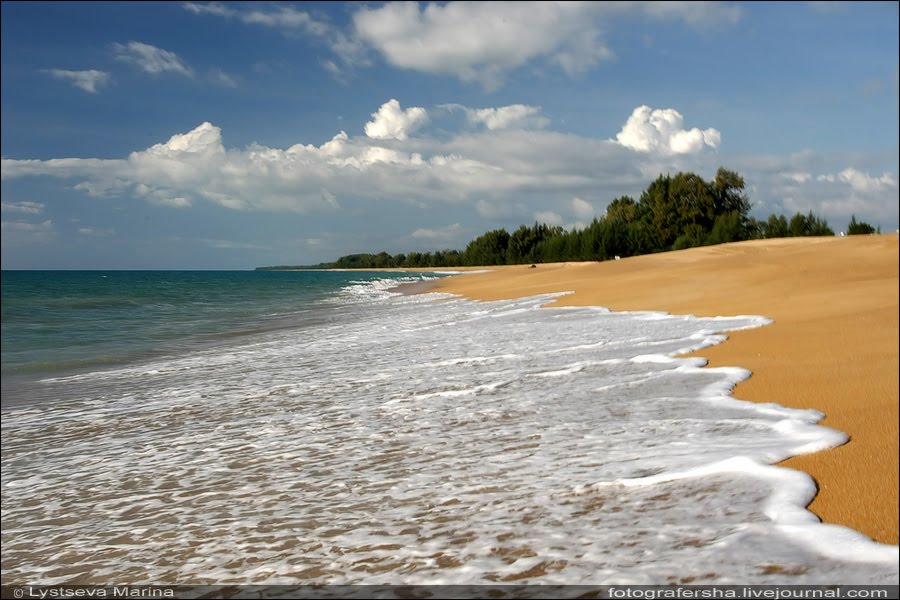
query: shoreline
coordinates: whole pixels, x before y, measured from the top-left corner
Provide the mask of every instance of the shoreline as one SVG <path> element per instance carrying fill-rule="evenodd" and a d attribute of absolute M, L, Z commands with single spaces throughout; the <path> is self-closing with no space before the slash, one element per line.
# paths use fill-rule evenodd
<path fill-rule="evenodd" d="M 602 306 L 616 311 L 647 310 L 702 316 L 762 315 L 775 321 L 766 327 L 729 333 L 727 342 L 682 356 L 703 356 L 710 366 L 739 366 L 754 373 L 731 392 L 736 399 L 823 411 L 825 417 L 819 424 L 848 434 L 850 442 L 826 451 L 794 457 L 777 464 L 809 473 L 820 489 L 808 508 L 824 522 L 850 527 L 883 544 L 898 544 L 898 262 L 897 234 L 835 238 L 786 238 L 735 243 L 594 263 L 564 263 L 491 267 L 492 271 L 434 280 L 428 290 L 456 294 L 478 301 L 509 299 L 565 291 L 575 292 L 555 300 L 555 306 Z"/>

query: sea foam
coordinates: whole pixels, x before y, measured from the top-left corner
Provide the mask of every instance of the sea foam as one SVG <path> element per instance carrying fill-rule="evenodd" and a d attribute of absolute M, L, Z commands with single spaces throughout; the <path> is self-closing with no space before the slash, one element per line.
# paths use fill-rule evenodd
<path fill-rule="evenodd" d="M 272 332 L 154 362 L 43 382 L 56 403 L 15 407 L 3 413 L 3 578 L 5 583 L 122 582 L 396 584 L 897 583 L 897 546 L 881 546 L 846 528 L 822 525 L 804 507 L 816 491 L 808 475 L 770 465 L 787 457 L 844 443 L 846 435 L 817 425 L 822 413 L 734 400 L 729 390 L 750 373 L 737 367 L 703 368 L 704 360 L 674 355 L 724 340 L 724 332 L 767 325 L 762 317 L 700 318 L 652 313 L 616 313 L 597 308 L 543 308 L 555 295 L 483 304 L 439 295 L 399 296 L 388 291 L 398 278 L 349 285 L 327 308 L 331 315 L 305 328 Z"/>

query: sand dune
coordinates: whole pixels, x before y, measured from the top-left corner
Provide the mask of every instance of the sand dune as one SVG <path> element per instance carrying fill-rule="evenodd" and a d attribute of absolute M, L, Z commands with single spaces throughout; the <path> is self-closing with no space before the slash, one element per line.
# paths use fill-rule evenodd
<path fill-rule="evenodd" d="M 734 333 L 726 343 L 698 352 L 714 365 L 736 365 L 752 370 L 753 376 L 735 389 L 735 397 L 760 402 L 773 402 L 792 407 L 818 409 L 827 415 L 822 424 L 849 433 L 850 442 L 839 448 L 790 459 L 783 466 L 804 470 L 816 479 L 821 490 L 809 508 L 824 521 L 852 527 L 883 543 L 898 543 L 898 262 L 897 234 L 838 238 L 796 238 L 745 242 L 596 263 L 567 263 L 498 267 L 495 271 L 441 279 L 437 289 L 480 300 L 506 299 L 565 290 L 576 292 L 560 299 L 559 305 L 600 305 L 616 310 L 658 310 L 703 316 L 757 314 L 774 319 L 775 323 L 764 328 Z"/>

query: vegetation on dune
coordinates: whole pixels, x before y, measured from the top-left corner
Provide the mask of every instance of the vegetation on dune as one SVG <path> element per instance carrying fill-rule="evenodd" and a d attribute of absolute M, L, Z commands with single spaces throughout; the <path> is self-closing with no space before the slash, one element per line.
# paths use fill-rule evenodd
<path fill-rule="evenodd" d="M 857 222 L 855 215 L 852 215 L 847 231 L 847 235 L 860 235 L 880 233 L 880 226 L 877 231 L 873 226 L 865 222 Z"/>
<path fill-rule="evenodd" d="M 391 255 L 385 252 L 374 254 L 354 254 L 340 257 L 337 261 L 306 268 L 422 268 L 516 264 L 569 261 L 597 261 L 693 247 L 754 239 L 802 236 L 834 236 L 826 220 L 813 214 L 796 214 L 789 219 L 783 215 L 770 215 L 767 220 L 761 221 L 749 216 L 750 202 L 744 191 L 745 180 L 735 172 L 720 167 L 714 179 L 708 182 L 693 172 L 661 175 L 647 187 L 638 200 L 625 196 L 612 200 L 602 218 L 595 218 L 586 228 L 569 230 L 536 222 L 531 226 L 523 225 L 511 233 L 503 229 L 489 231 L 472 240 L 464 250 L 447 250 Z M 869 224 L 858 223 L 853 216 L 850 233 L 870 233 L 874 231 Z"/>

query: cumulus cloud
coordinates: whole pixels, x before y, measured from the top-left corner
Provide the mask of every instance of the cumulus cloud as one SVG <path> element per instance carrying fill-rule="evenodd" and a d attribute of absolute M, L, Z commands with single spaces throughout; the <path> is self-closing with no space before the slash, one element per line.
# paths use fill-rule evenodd
<path fill-rule="evenodd" d="M 47 220 L 40 223 L 33 223 L 17 221 L 3 221 L 3 229 L 9 229 L 32 232 L 44 232 L 53 230 L 53 225 L 51 220 Z"/>
<path fill-rule="evenodd" d="M 720 2 L 498 2 L 457 1 L 444 3 L 388 2 L 375 7 L 356 3 L 350 27 L 341 28 L 289 4 L 250 6 L 218 2 L 186 2 L 181 6 L 191 13 L 228 19 L 247 24 L 275 28 L 287 34 L 302 34 L 330 49 L 338 60 L 322 60 L 323 67 L 342 81 L 347 70 L 370 64 L 369 55 L 374 51 L 395 67 L 433 74 L 454 76 L 466 81 L 478 82 L 487 88 L 500 87 L 507 72 L 536 61 L 555 66 L 571 76 L 586 71 L 615 56 L 602 35 L 616 19 L 639 18 L 679 22 L 700 30 L 734 25 L 741 18 L 741 9 L 734 5 Z"/>
<path fill-rule="evenodd" d="M 563 217 L 557 213 L 552 211 L 536 211 L 533 216 L 536 222 L 553 226 L 559 226 L 563 225 L 564 221 Z"/>
<path fill-rule="evenodd" d="M 435 74 L 452 75 L 466 81 L 478 81 L 488 87 L 496 87 L 505 71 L 518 68 L 538 58 L 556 65 L 569 74 L 585 71 L 614 56 L 600 35 L 611 19 L 635 15 L 668 20 L 679 20 L 693 26 L 732 24 L 740 18 L 740 9 L 722 3 L 654 2 L 602 3 L 532 2 L 449 2 L 445 4 L 405 2 L 388 3 L 376 8 L 362 6 L 353 14 L 353 23 L 358 37 L 377 51 L 391 64 L 397 67 Z"/>
<path fill-rule="evenodd" d="M 842 182 L 849 184 L 852 190 L 865 193 L 888 189 L 896 189 L 898 185 L 897 180 L 891 173 L 885 173 L 878 177 L 874 177 L 866 173 L 853 168 L 846 168 L 837 175 L 837 179 Z"/>
<path fill-rule="evenodd" d="M 840 224 L 853 213 L 861 219 L 881 225 L 897 222 L 897 173 L 875 174 L 836 158 L 809 152 L 786 156 L 738 157 L 723 163 L 721 157 L 711 152 L 679 153 L 672 150 L 671 140 L 684 126 L 678 118 L 672 128 L 653 129 L 648 151 L 638 151 L 614 139 L 595 138 L 545 129 L 463 127 L 434 138 L 416 127 L 429 115 L 446 116 L 441 110 L 415 112 L 392 100 L 373 113 L 366 135 L 351 135 L 342 131 L 320 144 L 301 142 L 282 149 L 255 144 L 242 148 L 226 148 L 220 128 L 208 122 L 119 159 L 73 158 L 26 160 L 3 158 L 0 165 L 1 178 L 55 177 L 87 195 L 133 199 L 184 211 L 203 204 L 214 204 L 231 210 L 337 214 L 347 210 L 360 215 L 376 209 L 426 210 L 454 205 L 452 210 L 504 224 L 527 222 L 542 211 L 548 222 L 585 223 L 602 212 L 607 202 L 622 195 L 637 196 L 659 173 L 692 171 L 708 179 L 723 165 L 745 176 L 756 216 L 812 210 Z M 28 214 L 23 203 L 5 203 L 4 210 L 18 212 Z M 431 230 L 423 229 L 416 239 L 426 240 Z M 462 107 L 466 114 L 484 110 Z"/>
<path fill-rule="evenodd" d="M 0 228 L 3 232 L 3 245 L 14 245 L 24 243 L 40 243 L 50 241 L 55 235 L 55 229 L 52 220 L 46 220 L 39 223 L 34 223 L 19 221 L 4 221 L 0 222 Z"/>
<path fill-rule="evenodd" d="M 804 213 L 811 211 L 826 218 L 835 231 L 844 228 L 854 214 L 859 219 L 885 227 L 896 226 L 900 209 L 896 201 L 898 185 L 896 172 L 873 173 L 858 165 L 848 166 L 846 155 L 823 155 L 809 150 L 785 156 L 747 157 L 733 165 L 745 178 L 752 187 L 749 191 L 757 215 L 764 217 L 771 213 L 792 215 L 796 212 Z"/>
<path fill-rule="evenodd" d="M 797 183 L 806 183 L 812 179 L 812 174 L 805 172 L 787 172 L 780 175 L 786 179 L 787 179 Z"/>
<path fill-rule="evenodd" d="M 132 41 L 125 44 L 113 43 L 113 51 L 117 60 L 134 64 L 146 72 L 156 75 L 167 72 L 175 73 L 189 77 L 195 76 L 193 70 L 173 52 L 148 44 Z"/>
<path fill-rule="evenodd" d="M 786 204 L 789 208 L 801 211 L 814 210 L 821 213 L 834 223 L 836 229 L 842 228 L 852 215 L 870 220 L 874 223 L 897 223 L 897 206 L 896 202 L 898 183 L 896 175 L 886 172 L 879 176 L 872 175 L 855 167 L 847 167 L 835 173 L 823 173 L 790 190 L 790 194 L 786 199 Z"/>
<path fill-rule="evenodd" d="M 447 202 L 489 206 L 495 214 L 509 213 L 512 194 L 544 194 L 548 191 L 570 190 L 567 195 L 598 187 L 600 182 L 624 193 L 642 179 L 631 153 L 612 142 L 550 132 L 508 129 L 467 132 L 442 140 L 408 135 L 426 115 L 390 102 L 376 113 L 366 136 L 351 137 L 343 131 L 320 145 L 298 143 L 283 150 L 255 144 L 243 149 L 225 149 L 219 128 L 205 122 L 189 132 L 173 135 L 166 141 L 115 160 L 68 158 L 44 160 L 2 159 L 2 178 L 49 176 L 74 181 L 76 189 L 91 195 L 139 198 L 157 204 L 187 208 L 202 200 L 233 209 L 306 212 L 332 212 L 341 210 L 343 199 L 388 198 L 418 206 Z M 599 172 L 597 164 L 605 165 L 612 172 Z"/>
<path fill-rule="evenodd" d="M 420 228 L 415 230 L 412 234 L 413 238 L 430 242 L 447 242 L 454 241 L 462 231 L 462 227 L 459 223 L 455 223 L 442 228 Z"/>
<path fill-rule="evenodd" d="M 380 107 L 378 111 L 372 114 L 373 120 L 365 124 L 365 132 L 368 137 L 379 139 L 390 139 L 405 140 L 408 134 L 414 131 L 428 120 L 428 115 L 426 109 L 419 107 L 412 107 L 402 111 L 399 102 L 395 99 L 391 99 Z"/>
<path fill-rule="evenodd" d="M 74 70 L 52 69 L 46 69 L 41 71 L 58 80 L 70 83 L 75 87 L 87 92 L 95 94 L 99 93 L 100 89 L 109 83 L 111 79 L 109 73 L 98 70 Z"/>
<path fill-rule="evenodd" d="M 468 119 L 471 123 L 482 124 L 488 129 L 493 130 L 513 128 L 541 128 L 549 125 L 549 119 L 541 115 L 541 108 L 537 106 L 532 106 L 520 104 L 515 104 L 494 108 L 466 109 Z"/>
<path fill-rule="evenodd" d="M 665 154 L 682 154 L 695 153 L 707 148 L 717 149 L 721 140 L 721 133 L 712 127 L 702 130 L 695 127 L 689 130 L 683 129 L 684 121 L 683 116 L 676 109 L 654 109 L 643 104 L 634 110 L 616 137 L 617 141 L 624 146 L 640 152 L 657 152 Z"/>
<path fill-rule="evenodd" d="M 27 201 L 23 201 L 21 202 L 4 202 L 0 203 L 0 208 L 5 212 L 17 212 L 29 214 L 42 214 L 46 206 L 42 203 Z"/>
<path fill-rule="evenodd" d="M 575 216 L 580 220 L 586 220 L 591 219 L 597 214 L 592 204 L 580 198 L 576 197 L 572 201 L 572 210 Z"/>
<path fill-rule="evenodd" d="M 574 4 L 535 2 L 496 3 L 452 2 L 443 5 L 396 2 L 374 8 L 362 7 L 352 16 L 358 36 L 379 52 L 394 66 L 429 73 L 454 75 L 466 81 L 479 81 L 488 84 L 506 70 L 518 67 L 539 56 L 558 57 L 571 49 L 568 40 L 579 38 L 579 51 L 586 53 L 582 64 L 589 64 L 608 56 L 609 52 L 595 35 L 580 35 L 585 22 L 580 18 L 583 11 Z"/>

